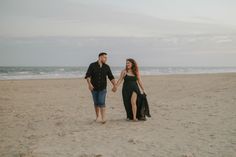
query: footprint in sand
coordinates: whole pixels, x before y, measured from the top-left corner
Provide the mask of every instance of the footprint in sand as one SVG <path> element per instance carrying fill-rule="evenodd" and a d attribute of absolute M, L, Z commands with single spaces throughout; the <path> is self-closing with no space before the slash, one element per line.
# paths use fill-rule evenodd
<path fill-rule="evenodd" d="M 142 143 L 142 141 L 131 139 L 129 139 L 128 142 L 132 144 L 135 144 Z"/>
<path fill-rule="evenodd" d="M 19 156 L 22 157 L 33 157 L 33 153 L 32 152 L 28 152 L 26 153 L 20 153 Z"/>
<path fill-rule="evenodd" d="M 91 155 L 85 154 L 83 154 L 78 157 L 102 157 L 102 155 L 100 154 L 96 154 L 98 155 L 94 154 L 89 154 Z"/>
<path fill-rule="evenodd" d="M 196 156 L 192 153 L 185 153 L 185 154 L 181 156 L 183 157 L 194 157 Z"/>
<path fill-rule="evenodd" d="M 62 126 L 63 124 L 64 123 L 59 121 L 54 124 L 57 126 Z"/>

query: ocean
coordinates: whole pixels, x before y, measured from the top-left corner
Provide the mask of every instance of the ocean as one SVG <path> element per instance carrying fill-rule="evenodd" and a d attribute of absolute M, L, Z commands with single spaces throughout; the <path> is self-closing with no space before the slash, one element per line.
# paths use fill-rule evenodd
<path fill-rule="evenodd" d="M 33 79 L 46 79 L 65 78 L 82 78 L 86 75 L 85 74 L 88 67 L 0 67 L 0 80 L 12 80 Z M 227 73 L 236 72 L 236 67 L 140 67 L 140 71 L 141 75 L 159 75 L 180 74 L 193 74 L 212 73 Z M 112 71 L 115 76 L 118 76 L 124 67 L 111 67 Z"/>

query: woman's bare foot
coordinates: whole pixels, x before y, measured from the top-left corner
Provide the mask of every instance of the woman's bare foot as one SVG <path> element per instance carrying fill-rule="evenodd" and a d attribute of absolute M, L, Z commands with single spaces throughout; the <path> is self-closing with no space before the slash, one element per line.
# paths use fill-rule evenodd
<path fill-rule="evenodd" d="M 106 120 L 104 120 L 103 119 L 102 124 L 105 124 L 106 122 Z"/>
<path fill-rule="evenodd" d="M 130 121 L 131 119 L 130 118 L 126 118 L 126 121 Z"/>

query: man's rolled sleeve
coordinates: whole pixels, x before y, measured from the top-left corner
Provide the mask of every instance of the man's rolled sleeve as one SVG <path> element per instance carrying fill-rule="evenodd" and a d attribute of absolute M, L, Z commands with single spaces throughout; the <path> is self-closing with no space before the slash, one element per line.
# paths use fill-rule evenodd
<path fill-rule="evenodd" d="M 109 80 L 113 80 L 114 78 L 114 77 L 109 66 L 108 67 L 108 76 Z"/>
<path fill-rule="evenodd" d="M 85 80 L 86 79 L 89 77 L 91 77 L 92 73 L 92 64 L 90 64 L 85 76 Z"/>

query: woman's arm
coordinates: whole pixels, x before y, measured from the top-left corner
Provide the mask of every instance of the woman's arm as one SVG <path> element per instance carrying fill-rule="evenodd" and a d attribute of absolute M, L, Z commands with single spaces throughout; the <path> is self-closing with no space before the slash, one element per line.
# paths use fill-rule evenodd
<path fill-rule="evenodd" d="M 141 79 L 141 77 L 139 73 L 137 75 L 137 81 L 143 93 L 145 93 L 143 83 Z"/>
<path fill-rule="evenodd" d="M 116 84 L 116 88 L 118 88 L 122 81 L 123 81 L 124 77 L 126 74 L 126 70 L 123 70 L 120 75 L 120 77 Z"/>

